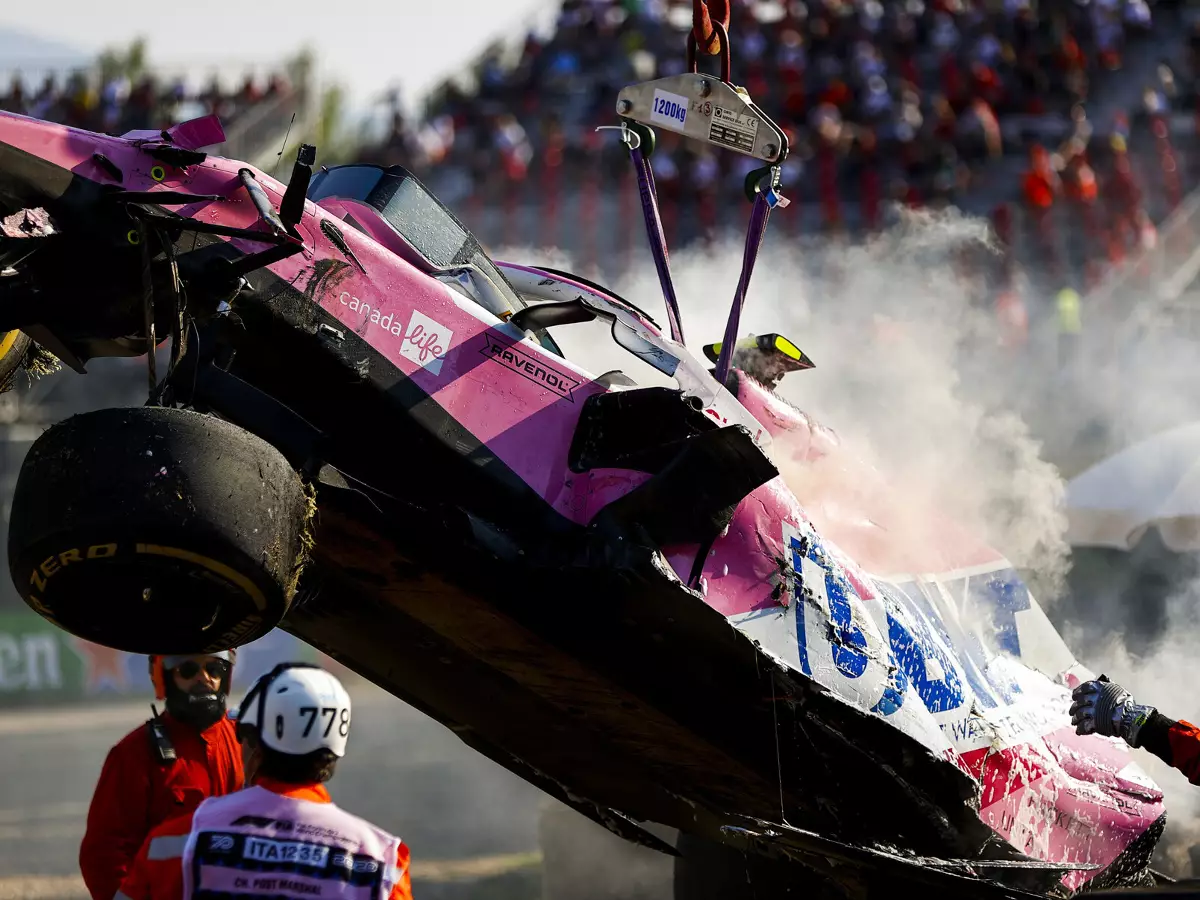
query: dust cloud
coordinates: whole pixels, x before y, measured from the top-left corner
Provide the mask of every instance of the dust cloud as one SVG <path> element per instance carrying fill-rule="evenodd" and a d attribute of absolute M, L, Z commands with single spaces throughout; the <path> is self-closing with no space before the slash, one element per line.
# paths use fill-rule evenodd
<path fill-rule="evenodd" d="M 996 252 L 986 224 L 952 212 L 907 214 L 897 226 L 866 243 L 844 245 L 821 240 L 787 250 L 769 243 L 760 254 L 741 321 L 741 333 L 784 333 L 815 361 L 816 369 L 786 376 L 776 392 L 838 434 L 847 450 L 888 480 L 976 532 L 1031 577 L 1040 600 L 1046 601 L 1062 589 L 1068 564 L 1062 479 L 1017 411 L 1006 404 L 1023 373 L 1014 372 L 1007 392 L 1002 354 L 989 337 L 995 331 L 990 311 L 968 301 L 983 285 L 964 276 L 957 261 L 966 253 L 988 255 Z M 742 243 L 736 240 L 671 255 L 673 275 L 689 348 L 699 356 L 702 345 L 721 339 L 741 263 Z M 665 381 L 605 338 L 602 327 L 574 326 L 553 331 L 567 356 L 595 373 L 619 366 L 638 379 Z M 647 254 L 645 259 L 609 286 L 665 323 L 657 276 Z M 786 440 L 777 441 L 776 462 L 794 490 L 815 473 L 811 466 L 795 464 Z M 569 257 L 511 248 L 498 253 L 499 258 L 570 268 Z M 977 377 L 984 356 L 995 358 L 991 378 Z"/>
<path fill-rule="evenodd" d="M 1172 322 L 1153 314 L 1135 330 L 1119 327 L 1130 311 L 1121 304 L 1083 311 L 1085 334 L 1104 336 L 1083 348 L 1073 367 L 1062 367 L 1054 331 L 1053 296 L 1024 285 L 1030 315 L 1030 349 L 1022 356 L 999 346 L 995 314 L 986 304 L 985 281 L 965 274 L 963 258 L 986 262 L 998 252 L 986 223 L 952 211 L 903 213 L 895 226 L 864 243 L 814 239 L 784 248 L 767 240 L 751 283 L 739 333 L 783 333 L 815 360 L 816 369 L 786 376 L 776 392 L 834 431 L 869 473 L 972 529 L 1017 566 L 1081 663 L 1127 686 L 1140 702 L 1155 704 L 1174 719 L 1200 716 L 1194 687 L 1200 576 L 1167 585 L 1152 615 L 1123 575 L 1088 584 L 1066 602 L 1072 555 L 1066 539 L 1065 479 L 1120 448 L 1170 426 L 1200 418 L 1200 401 L 1195 394 L 1196 346 Z M 742 259 L 740 235 L 730 241 L 671 254 L 672 269 L 688 344 L 694 353 L 722 336 Z M 1134 756 L 1165 791 L 1170 819 L 1155 865 L 1180 876 L 1189 874 L 1188 846 L 1200 844 L 1200 792 L 1147 752 Z M 620 367 L 645 384 L 667 381 L 614 345 L 600 327 L 576 326 L 553 333 L 568 357 L 594 373 Z M 639 262 L 606 284 L 665 324 L 659 282 L 639 232 Z M 786 481 L 801 495 L 808 479 L 854 476 L 794 460 L 785 439 L 773 451 Z M 497 257 L 573 269 L 569 255 L 509 247 Z M 1141 640 L 1126 639 L 1130 623 L 1140 623 Z"/>

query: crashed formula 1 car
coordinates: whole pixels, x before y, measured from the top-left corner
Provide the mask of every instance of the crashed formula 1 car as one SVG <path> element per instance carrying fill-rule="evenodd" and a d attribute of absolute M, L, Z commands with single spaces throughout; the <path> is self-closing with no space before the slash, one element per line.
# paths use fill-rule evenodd
<path fill-rule="evenodd" d="M 887 507 L 864 512 L 816 481 L 801 498 L 779 477 L 778 455 L 812 463 L 843 452 L 833 437 L 769 389 L 776 379 L 812 364 L 781 336 L 735 341 L 748 270 L 712 368 L 686 349 L 667 268 L 661 267 L 672 338 L 634 305 L 568 273 L 491 260 L 465 227 L 406 170 L 354 164 L 313 171 L 314 148 L 302 147 L 286 186 L 258 170 L 202 151 L 224 139 L 213 118 L 115 138 L 0 113 L 0 328 L 8 373 L 37 350 L 82 373 L 94 357 L 148 355 L 147 405 L 80 414 L 50 427 L 29 450 L 13 499 L 8 542 L 12 578 L 30 607 L 75 635 L 130 652 L 197 653 L 249 642 L 279 624 L 450 727 L 467 744 L 623 837 L 676 853 L 638 822 L 679 828 L 684 859 L 709 867 L 733 850 L 725 873 L 678 877 L 681 898 L 786 896 L 822 885 L 858 897 L 914 886 L 958 897 L 1044 896 L 1143 880 L 1164 819 L 1162 795 L 1113 740 L 1075 737 L 1066 721 L 1074 661 L 1010 565 L 946 527 L 930 538 L 886 532 Z M 565 358 L 549 331 L 602 322 L 616 345 L 675 383 L 647 387 L 619 369 L 595 375 Z M 622 96 L 623 135 L 638 166 L 647 166 L 650 132 L 639 121 L 704 116 L 706 106 L 680 95 L 689 76 L 678 76 L 670 107 L 648 91 Z M 714 78 L 700 93 L 736 138 L 755 114 Z M 742 149 L 769 163 L 783 158 L 764 121 Z M 780 199 L 773 165 L 752 191 L 757 213 Z M 170 363 L 159 378 L 152 349 L 170 337 Z M 653 214 L 653 180 L 643 180 L 643 199 Z"/>

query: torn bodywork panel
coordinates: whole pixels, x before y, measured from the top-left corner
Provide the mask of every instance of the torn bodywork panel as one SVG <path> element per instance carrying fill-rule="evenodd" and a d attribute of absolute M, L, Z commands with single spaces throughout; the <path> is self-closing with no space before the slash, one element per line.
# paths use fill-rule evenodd
<path fill-rule="evenodd" d="M 849 469 L 850 477 L 791 479 L 825 541 L 809 526 L 785 528 L 781 542 L 791 550 L 791 587 L 797 603 L 784 614 L 797 619 L 778 646 L 796 667 L 855 704 L 884 717 L 977 781 L 979 816 L 1009 842 L 1036 859 L 1109 866 L 1122 857 L 1152 821 L 1160 831 L 1164 796 L 1133 760 L 1123 742 L 1079 737 L 1069 723 L 1070 690 L 1085 674 L 1008 561 L 960 528 L 905 497 L 904 528 L 891 527 L 897 502 L 884 481 L 852 457 L 829 432 L 818 445 L 819 425 L 740 372 L 738 398 L 774 431 L 775 448 L 812 467 L 827 462 Z M 761 612 L 737 612 L 732 619 L 742 627 L 760 631 Z M 1063 885 L 1077 888 L 1093 876 L 1084 870 L 1064 874 Z M 774 547 L 762 557 L 774 561 Z"/>

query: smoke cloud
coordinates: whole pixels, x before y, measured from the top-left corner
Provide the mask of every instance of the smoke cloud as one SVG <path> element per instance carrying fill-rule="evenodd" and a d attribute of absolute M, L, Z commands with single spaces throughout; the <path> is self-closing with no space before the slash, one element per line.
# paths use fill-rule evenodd
<path fill-rule="evenodd" d="M 1033 578 L 1039 599 L 1049 600 L 1062 589 L 1068 562 L 1062 479 L 1011 404 L 1012 390 L 1006 391 L 992 315 L 973 300 L 981 296 L 982 282 L 967 277 L 958 263 L 965 254 L 985 255 L 996 252 L 986 224 L 954 212 L 906 214 L 897 226 L 866 243 L 845 245 L 816 240 L 798 250 L 768 244 L 761 253 L 741 321 L 741 334 L 781 332 L 816 361 L 816 369 L 786 376 L 776 392 L 839 434 L 846 448 L 903 493 L 907 491 L 980 535 Z M 698 355 L 703 344 L 721 339 L 741 262 L 741 242 L 729 242 L 672 255 L 672 270 L 689 346 Z M 595 373 L 620 367 L 639 380 L 665 384 L 667 380 L 614 345 L 599 325 L 561 327 L 553 332 L 567 356 Z M 616 291 L 665 323 L 657 275 L 648 257 L 609 284 Z M 787 440 L 777 442 L 776 461 L 794 490 L 806 479 L 834 475 L 793 461 Z M 497 256 L 570 268 L 570 259 L 508 248 Z M 979 378 L 982 365 L 999 377 Z"/>
<path fill-rule="evenodd" d="M 1200 579 L 1164 586 L 1158 613 L 1141 628 L 1144 641 L 1127 641 L 1125 623 L 1149 619 L 1126 573 L 1067 591 L 1073 556 L 1066 540 L 1065 479 L 1128 444 L 1172 425 L 1200 418 L 1200 402 L 1194 393 L 1195 344 L 1170 321 L 1153 315 L 1136 331 L 1118 328 L 1129 308 L 1083 309 L 1085 334 L 1100 335 L 1070 369 L 1062 367 L 1054 324 L 1054 297 L 1024 285 L 1031 335 L 1028 351 L 1017 355 L 1000 346 L 996 315 L 988 304 L 985 280 L 962 265 L 963 260 L 987 263 L 998 251 L 986 223 L 953 211 L 902 213 L 896 226 L 864 242 L 813 239 L 785 246 L 767 241 L 753 277 L 739 333 L 783 333 L 815 360 L 816 369 L 786 376 L 776 392 L 837 433 L 846 449 L 902 497 L 931 506 L 977 533 L 1018 567 L 1080 661 L 1127 686 L 1141 702 L 1158 704 L 1171 717 L 1195 716 L 1195 625 Z M 672 254 L 672 269 L 689 348 L 698 353 L 703 344 L 721 339 L 741 263 L 742 245 L 737 239 Z M 1170 821 L 1155 863 L 1178 876 L 1190 872 L 1187 847 L 1200 842 L 1200 795 L 1183 777 L 1144 752 L 1136 757 L 1166 792 Z M 601 326 L 573 326 L 553 332 L 568 357 L 595 373 L 619 367 L 644 384 L 668 381 L 614 345 Z M 657 276 L 639 233 L 639 258 L 629 270 L 606 280 L 609 287 L 666 323 Z M 786 440 L 776 440 L 775 456 L 785 479 L 800 496 L 810 492 L 814 480 L 859 477 L 836 463 L 799 464 Z M 497 257 L 573 269 L 569 255 L 509 247 Z M 905 530 L 903 502 L 896 522 Z M 1120 553 L 1115 568 L 1130 567 Z"/>

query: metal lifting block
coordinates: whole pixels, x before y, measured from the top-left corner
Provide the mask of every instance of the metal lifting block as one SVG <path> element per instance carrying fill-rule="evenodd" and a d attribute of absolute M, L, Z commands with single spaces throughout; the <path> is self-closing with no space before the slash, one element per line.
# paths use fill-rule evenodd
<path fill-rule="evenodd" d="M 714 76 L 704 74 L 688 73 L 631 85 L 619 91 L 617 105 L 617 114 L 648 126 L 659 127 L 720 148 L 731 150 L 771 163 L 782 162 L 789 150 L 786 134 L 754 104 L 744 89 L 729 84 Z"/>

